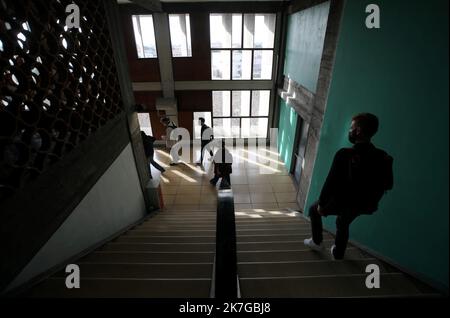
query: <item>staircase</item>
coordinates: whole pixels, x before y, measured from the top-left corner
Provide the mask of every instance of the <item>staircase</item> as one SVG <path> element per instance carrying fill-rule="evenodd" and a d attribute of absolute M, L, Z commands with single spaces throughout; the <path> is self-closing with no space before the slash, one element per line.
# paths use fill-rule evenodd
<path fill-rule="evenodd" d="M 334 238 L 331 234 L 324 232 L 324 244 L 326 248 L 321 252 L 315 252 L 304 246 L 303 240 L 311 236 L 310 223 L 298 213 L 285 210 L 270 211 L 260 210 L 239 210 L 235 212 L 236 218 L 238 273 L 240 281 L 240 291 L 243 298 L 253 297 L 274 298 L 306 297 L 310 298 L 321 297 L 368 297 L 433 296 L 437 295 L 433 290 L 385 263 L 349 244 L 344 260 L 336 261 L 332 260 L 329 249 L 334 242 Z M 367 289 L 365 282 L 368 275 L 365 271 L 367 264 L 377 264 L 380 269 L 380 289 Z"/>
<path fill-rule="evenodd" d="M 67 289 L 64 282 L 67 275 L 63 269 L 25 293 L 25 297 L 121 297 L 144 298 L 192 298 L 199 297 L 206 298 L 210 297 L 215 249 L 216 210 L 192 211 L 181 211 L 167 210 L 161 212 L 107 244 L 76 262 L 80 267 L 80 289 Z"/>

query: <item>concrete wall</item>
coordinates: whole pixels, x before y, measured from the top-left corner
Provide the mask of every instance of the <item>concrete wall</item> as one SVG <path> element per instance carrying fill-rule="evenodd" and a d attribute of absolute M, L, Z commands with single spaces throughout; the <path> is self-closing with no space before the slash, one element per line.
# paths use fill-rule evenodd
<path fill-rule="evenodd" d="M 330 2 L 328 1 L 302 11 L 297 12 L 289 16 L 288 21 L 284 75 L 287 76 L 305 87 L 312 92 L 315 92 L 318 78 L 328 17 Z"/>
<path fill-rule="evenodd" d="M 107 238 L 127 226 L 137 221 L 146 215 L 146 210 L 130 143 L 121 153 L 61 226 L 12 283 L 9 288 L 17 287 L 52 267 L 61 263 L 97 243 Z"/>
<path fill-rule="evenodd" d="M 449 249 L 448 156 L 449 133 L 448 66 L 448 0 L 427 1 L 379 0 L 378 4 L 381 10 L 381 29 L 366 29 L 364 22 L 366 17 L 365 8 L 372 1 L 346 1 L 334 70 L 311 187 L 308 197 L 307 206 L 317 199 L 335 153 L 339 148 L 350 146 L 347 135 L 352 115 L 361 112 L 372 112 L 380 118 L 380 129 L 374 140 L 375 145 L 388 151 L 394 158 L 394 170 L 395 180 L 394 189 L 382 200 L 379 211 L 372 216 L 363 216 L 355 221 L 351 228 L 351 239 L 388 258 L 411 271 L 419 273 L 428 279 L 448 288 Z M 334 230 L 335 217 L 327 217 L 324 223 L 326 228 Z"/>

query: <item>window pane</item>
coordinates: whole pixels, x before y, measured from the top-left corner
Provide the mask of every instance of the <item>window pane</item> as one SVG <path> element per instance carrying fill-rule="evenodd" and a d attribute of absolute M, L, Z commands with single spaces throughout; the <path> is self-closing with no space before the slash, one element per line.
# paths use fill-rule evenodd
<path fill-rule="evenodd" d="M 250 118 L 242 118 L 241 121 L 241 138 L 249 138 L 251 137 L 250 130 Z"/>
<path fill-rule="evenodd" d="M 214 91 L 212 92 L 213 102 L 213 117 L 229 117 L 230 115 L 230 91 Z"/>
<path fill-rule="evenodd" d="M 132 16 L 133 29 L 134 31 L 135 42 L 137 50 L 138 58 L 143 58 L 144 56 L 143 48 L 142 37 L 139 26 L 138 21 L 138 17 L 136 16 Z"/>
<path fill-rule="evenodd" d="M 274 38 L 275 28 L 276 14 L 255 14 L 255 23 L 254 46 L 256 48 L 274 48 Z"/>
<path fill-rule="evenodd" d="M 231 134 L 233 138 L 239 138 L 240 134 L 240 119 L 238 118 L 232 118 L 231 121 Z"/>
<path fill-rule="evenodd" d="M 260 91 L 253 91 L 252 94 L 252 116 L 267 116 L 269 115 L 270 95 L 270 90 L 264 90 Z"/>
<path fill-rule="evenodd" d="M 232 14 L 210 14 L 210 38 L 211 48 L 231 48 L 231 41 L 232 19 Z"/>
<path fill-rule="evenodd" d="M 228 138 L 232 136 L 231 131 L 231 118 L 214 118 L 213 120 L 213 124 L 214 138 Z"/>
<path fill-rule="evenodd" d="M 138 113 L 138 119 L 140 127 L 140 130 L 145 132 L 147 135 L 152 136 L 153 136 L 151 124 L 150 117 L 148 113 Z"/>
<path fill-rule="evenodd" d="M 255 25 L 254 14 L 245 14 L 244 17 L 244 48 L 253 48 L 254 46 L 253 41 L 254 43 L 254 31 Z"/>
<path fill-rule="evenodd" d="M 273 51 L 269 50 L 255 50 L 254 52 L 253 69 L 253 79 L 264 79 L 271 80 L 272 70 Z"/>
<path fill-rule="evenodd" d="M 189 14 L 169 14 L 169 21 L 172 52 L 172 57 L 188 57 L 192 56 L 191 42 L 190 35 L 190 23 Z"/>
<path fill-rule="evenodd" d="M 212 79 L 215 80 L 229 80 L 230 78 L 230 51 L 224 50 L 219 51 L 217 50 L 213 50 L 212 49 L 211 54 Z"/>
<path fill-rule="evenodd" d="M 251 59 L 252 53 L 250 50 L 246 50 L 242 51 L 238 50 L 240 51 L 233 51 L 233 62 L 232 60 L 233 66 L 233 79 L 251 80 Z"/>
<path fill-rule="evenodd" d="M 193 117 L 194 123 L 193 121 L 194 138 L 196 139 L 200 139 L 201 131 L 201 127 L 198 122 L 200 117 L 203 117 L 205 120 L 205 124 L 210 127 L 212 127 L 211 118 L 211 112 L 195 112 L 193 113 Z"/>
<path fill-rule="evenodd" d="M 250 91 L 232 91 L 232 113 L 233 117 L 245 116 L 249 116 L 250 110 Z"/>
<path fill-rule="evenodd" d="M 138 58 L 156 58 L 157 56 L 155 36 L 154 31 L 153 20 L 151 15 L 137 15 L 132 16 L 133 26 L 135 36 L 135 40 L 138 54 Z"/>
<path fill-rule="evenodd" d="M 242 46 L 242 15 L 240 14 L 233 14 L 232 19 L 232 47 L 235 48 L 241 48 Z"/>
<path fill-rule="evenodd" d="M 273 48 L 274 44 L 274 39 L 276 16 L 275 14 L 244 14 L 244 48 Z"/>
<path fill-rule="evenodd" d="M 266 138 L 267 136 L 268 118 L 251 118 L 250 121 L 250 137 L 255 138 Z"/>

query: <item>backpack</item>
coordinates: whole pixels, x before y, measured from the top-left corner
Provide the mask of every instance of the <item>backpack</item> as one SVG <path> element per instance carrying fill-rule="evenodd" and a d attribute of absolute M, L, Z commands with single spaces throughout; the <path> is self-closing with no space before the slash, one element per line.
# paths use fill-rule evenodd
<path fill-rule="evenodd" d="M 177 125 L 176 126 L 174 122 L 170 122 L 167 127 L 174 129 L 178 128 Z"/>
<path fill-rule="evenodd" d="M 361 156 L 352 147 L 350 150 L 349 171 L 349 182 L 353 198 L 352 203 L 352 208 L 362 214 L 372 214 L 377 211 L 379 202 L 386 192 L 393 188 L 393 158 L 384 151 L 373 147 L 365 156 Z"/>

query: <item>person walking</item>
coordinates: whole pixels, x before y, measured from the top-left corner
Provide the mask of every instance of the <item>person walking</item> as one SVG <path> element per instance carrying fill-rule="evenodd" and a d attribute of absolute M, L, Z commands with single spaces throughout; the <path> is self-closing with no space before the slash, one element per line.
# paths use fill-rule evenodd
<path fill-rule="evenodd" d="M 196 165 L 201 165 L 203 164 L 204 154 L 204 149 L 208 144 L 208 143 L 214 139 L 213 133 L 211 128 L 205 124 L 205 118 L 201 117 L 200 117 L 198 121 L 198 122 L 201 127 L 201 148 L 200 161 L 196 163 L 198 164 Z M 209 154 L 210 154 L 212 158 L 214 155 L 213 151 L 209 148 Z"/>

